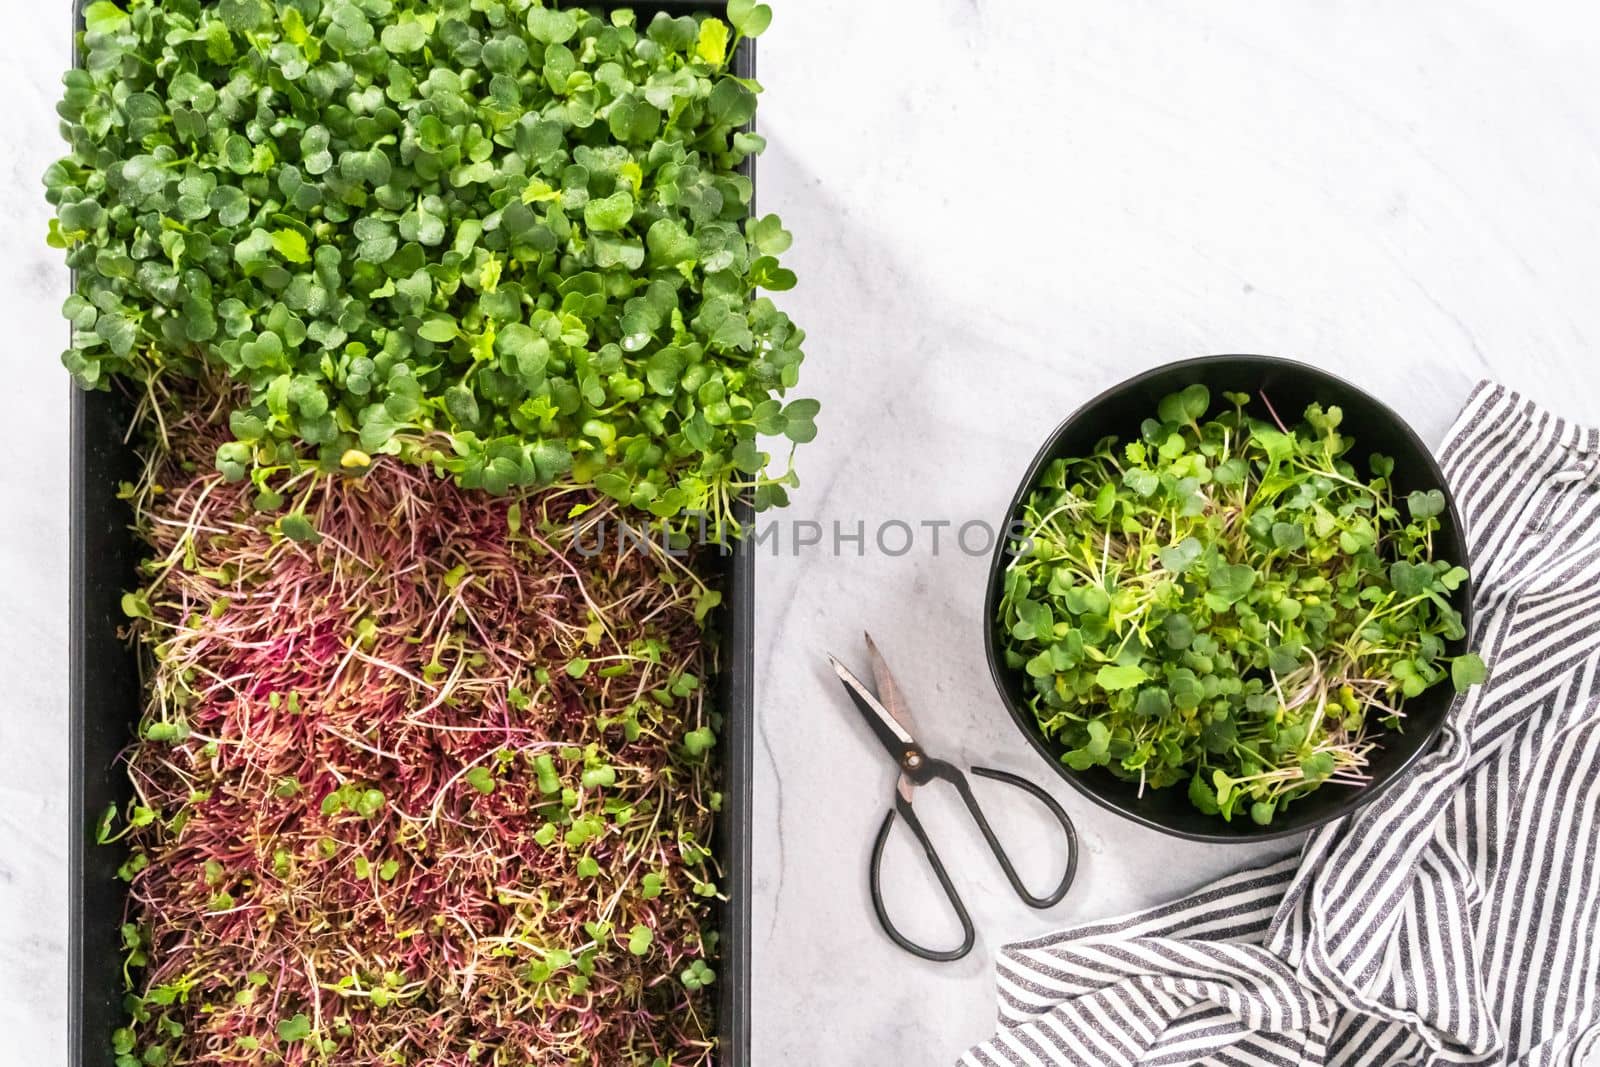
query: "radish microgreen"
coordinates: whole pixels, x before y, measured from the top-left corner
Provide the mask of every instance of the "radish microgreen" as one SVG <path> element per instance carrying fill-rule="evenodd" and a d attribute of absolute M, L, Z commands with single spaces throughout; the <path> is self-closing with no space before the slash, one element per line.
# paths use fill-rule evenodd
<path fill-rule="evenodd" d="M 776 260 L 791 239 L 775 216 L 753 217 L 745 161 L 766 146 L 749 128 L 760 86 L 730 69 L 738 39 L 762 34 L 772 18 L 768 5 L 734 0 L 728 19 L 554 10 L 534 0 L 178 0 L 127 5 L 98 0 L 86 7 L 81 66 L 67 73 L 59 111 L 72 153 L 46 170 L 50 244 L 63 249 L 77 283 L 64 308 L 73 336 L 62 361 L 84 387 L 105 387 L 112 376 L 229 378 L 238 388 L 230 440 L 219 443 L 213 462 L 230 479 L 254 478 L 264 508 L 282 507 L 281 483 L 306 465 L 361 476 L 384 453 L 442 470 L 490 493 L 573 480 L 663 519 L 694 512 L 724 520 L 736 494 L 751 489 L 758 507 L 784 502 L 794 467 L 775 474 L 758 434 L 810 441 L 817 404 L 782 399 L 798 382 L 804 333 L 763 293 L 791 289 L 796 278 Z M 303 516 L 285 516 L 284 536 L 311 543 Z"/>
<path fill-rule="evenodd" d="M 1406 701 L 1449 677 L 1459 691 L 1484 680 L 1487 671 L 1476 654 L 1449 655 L 1447 646 L 1466 637 L 1451 595 L 1468 579 L 1466 569 L 1436 556 L 1433 543 L 1448 502 L 1438 489 L 1394 499 L 1392 459 L 1373 454 L 1364 473 L 1353 465 L 1340 409 L 1311 404 L 1293 430 L 1246 414 L 1247 395 L 1228 393 L 1224 409 L 1212 417 L 1210 390 L 1196 384 L 1162 399 L 1134 440 L 1103 439 L 1090 456 L 1051 461 L 1023 504 L 1024 535 L 1033 548 L 1009 564 L 999 610 L 1005 660 L 1030 680 L 1029 702 L 1044 732 L 1065 747 L 1064 762 L 1078 771 L 1098 766 L 1152 789 L 1184 784 L 1196 808 L 1229 819 L 1240 813 L 1265 826 L 1293 800 L 1329 782 L 1360 785 L 1376 740 L 1372 724 L 1400 729 Z"/>

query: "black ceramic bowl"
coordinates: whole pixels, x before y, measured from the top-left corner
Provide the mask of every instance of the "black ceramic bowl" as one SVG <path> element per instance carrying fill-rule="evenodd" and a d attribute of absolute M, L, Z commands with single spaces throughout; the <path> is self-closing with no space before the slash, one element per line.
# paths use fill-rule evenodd
<path fill-rule="evenodd" d="M 1083 405 L 1050 435 L 1022 478 L 1001 528 L 1017 517 L 1042 468 L 1056 458 L 1088 455 L 1105 435 L 1136 440 L 1142 420 L 1152 416 L 1161 397 L 1196 382 L 1207 385 L 1216 397 L 1226 390 L 1248 393 L 1252 398 L 1251 414 L 1270 417 L 1260 397 L 1263 392 L 1286 422 L 1294 422 L 1312 401 L 1344 409 L 1342 430 L 1355 440 L 1349 457 L 1361 471 L 1373 451 L 1393 457 L 1397 497 L 1415 490 L 1441 490 L 1449 502 L 1435 546 L 1437 556 L 1470 567 L 1459 515 L 1436 461 L 1415 432 L 1387 405 L 1333 374 L 1293 361 L 1257 355 L 1217 355 L 1184 360 L 1147 371 L 1108 390 Z M 1138 791 L 1138 783 L 1121 780 L 1102 767 L 1076 772 L 1060 760 L 1065 748 L 1044 735 L 1027 703 L 1028 681 L 1024 671 L 1005 665 L 997 619 L 1005 572 L 1011 557 L 1003 537 L 991 562 L 985 606 L 985 646 L 992 677 L 1017 726 L 1063 778 L 1099 805 L 1153 829 L 1188 839 L 1215 842 L 1259 841 L 1301 832 L 1357 810 L 1403 776 L 1440 731 L 1452 700 L 1452 687 L 1446 681 L 1407 701 L 1402 731 L 1379 730 L 1369 768 L 1371 783 L 1359 787 L 1330 783 L 1288 805 L 1266 828 L 1238 815 L 1230 822 L 1194 809 L 1183 786 Z M 1470 633 L 1470 582 L 1455 590 L 1453 601 Z M 1465 651 L 1464 640 L 1447 648 L 1452 655 Z"/>

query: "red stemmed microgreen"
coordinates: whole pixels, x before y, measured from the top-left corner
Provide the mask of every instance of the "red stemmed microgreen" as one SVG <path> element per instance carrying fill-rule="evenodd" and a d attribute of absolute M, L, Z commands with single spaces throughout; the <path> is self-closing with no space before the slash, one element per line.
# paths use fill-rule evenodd
<path fill-rule="evenodd" d="M 288 515 L 257 510 L 253 488 L 212 471 L 221 398 L 163 406 L 166 443 L 131 496 L 151 552 L 145 586 L 126 601 L 148 668 L 147 706 L 128 760 L 136 798 L 101 827 L 129 845 L 130 912 L 124 930 L 131 1022 L 114 1039 L 121 1064 L 705 1064 L 714 1050 L 709 994 L 716 946 L 707 904 L 716 897 L 717 867 L 707 849 L 719 800 L 708 755 L 718 720 L 700 681 L 715 665 L 700 622 L 708 592 L 684 560 L 658 550 L 578 554 L 573 541 L 615 516 L 607 498 L 578 488 L 495 498 L 415 467 L 380 457 L 365 476 L 306 474 L 285 489 Z M 316 535 L 307 538 L 287 517 L 300 515 Z"/>

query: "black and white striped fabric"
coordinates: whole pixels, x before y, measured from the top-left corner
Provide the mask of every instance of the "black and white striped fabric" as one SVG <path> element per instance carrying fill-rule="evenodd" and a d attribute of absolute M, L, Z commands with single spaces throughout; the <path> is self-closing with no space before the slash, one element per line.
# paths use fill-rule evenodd
<path fill-rule="evenodd" d="M 1476 641 L 1492 671 L 1489 680 L 1460 697 L 1440 738 L 1410 776 L 1358 813 L 1313 833 L 1299 857 L 1230 876 L 1174 904 L 1003 948 L 998 963 L 1000 1032 L 962 1058 L 963 1067 L 1209 1063 L 1225 1065 L 1560 1064 L 1600 1062 L 1600 713 L 1596 688 L 1600 638 L 1600 434 L 1553 417 L 1512 392 L 1484 382 L 1475 391 L 1446 439 L 1441 462 L 1467 527 L 1475 578 Z"/>

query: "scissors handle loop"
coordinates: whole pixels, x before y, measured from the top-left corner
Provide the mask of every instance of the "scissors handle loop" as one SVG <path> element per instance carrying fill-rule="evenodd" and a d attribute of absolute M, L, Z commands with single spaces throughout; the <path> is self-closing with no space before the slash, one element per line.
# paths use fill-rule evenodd
<path fill-rule="evenodd" d="M 1051 907 L 1063 900 L 1075 877 L 1078 855 L 1077 839 L 1074 824 L 1060 804 L 1043 788 L 1028 780 L 1007 772 L 990 768 L 972 767 L 971 772 L 981 777 L 1001 782 L 1027 792 L 1043 804 L 1062 828 L 1068 847 L 1068 861 L 1058 885 L 1046 896 L 1036 897 L 1028 891 L 982 812 L 964 778 L 957 785 L 969 809 L 1016 894 L 1032 908 L 1041 909 Z"/>
<path fill-rule="evenodd" d="M 968 954 L 976 941 L 972 921 L 941 860 L 909 801 L 897 794 L 895 806 L 885 816 L 874 843 L 869 871 L 869 885 L 873 906 L 882 928 L 895 944 L 914 955 L 932 961 L 954 961 Z M 881 893 L 881 860 L 887 840 L 897 815 L 911 828 L 962 927 L 963 939 L 957 948 L 946 950 L 929 949 L 914 943 L 896 929 L 888 915 Z M 1075 877 L 1078 854 L 1076 832 L 1070 817 L 1048 792 L 1028 780 L 1000 770 L 972 767 L 973 774 L 1022 789 L 1042 802 L 1063 828 L 1068 846 L 1068 863 L 1058 886 L 1044 897 L 1034 896 L 1023 883 L 984 814 L 964 775 L 945 761 L 927 758 L 917 781 L 924 782 L 936 777 L 954 785 L 1018 897 L 1036 910 L 1052 906 L 1064 898 Z"/>
<path fill-rule="evenodd" d="M 975 942 L 975 930 L 969 915 L 943 864 L 910 804 L 897 797 L 896 805 L 886 813 L 874 843 L 869 871 L 869 881 L 872 903 L 881 927 L 894 943 L 906 951 L 923 959 L 939 962 L 959 960 L 969 953 Z M 963 933 L 963 940 L 957 948 L 946 950 L 929 949 L 918 945 L 898 931 L 889 916 L 882 897 L 880 872 L 882 856 L 888 836 L 899 812 L 919 842 L 948 900 L 958 917 Z"/>

